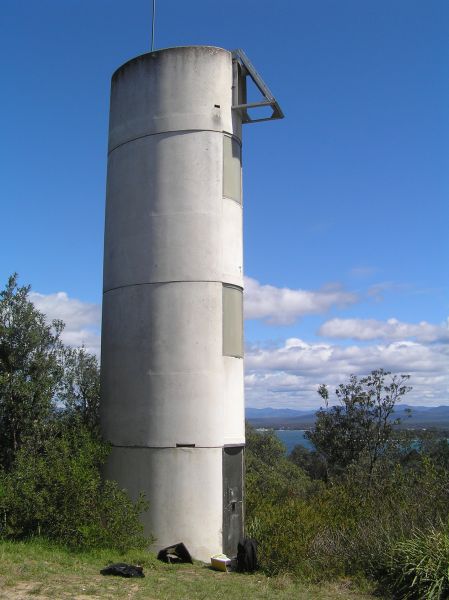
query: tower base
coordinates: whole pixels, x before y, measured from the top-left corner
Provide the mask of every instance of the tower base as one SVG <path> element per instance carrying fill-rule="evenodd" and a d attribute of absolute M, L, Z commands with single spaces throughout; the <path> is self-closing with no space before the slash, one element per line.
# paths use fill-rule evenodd
<path fill-rule="evenodd" d="M 183 447 L 171 448 L 147 448 L 113 447 L 105 467 L 104 475 L 108 479 L 114 479 L 127 491 L 133 500 L 137 499 L 139 492 L 143 492 L 150 505 L 148 511 L 141 516 L 145 533 L 156 538 L 151 549 L 155 551 L 182 541 L 195 559 L 209 562 L 211 555 L 224 552 L 231 556 L 236 554 L 238 540 L 243 532 L 243 446 L 230 447 L 200 448 Z"/>

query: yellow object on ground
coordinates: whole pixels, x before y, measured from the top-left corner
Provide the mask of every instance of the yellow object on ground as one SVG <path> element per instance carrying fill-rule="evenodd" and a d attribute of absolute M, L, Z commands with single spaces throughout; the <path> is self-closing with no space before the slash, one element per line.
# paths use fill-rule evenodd
<path fill-rule="evenodd" d="M 211 566 L 213 569 L 226 572 L 231 563 L 231 560 L 224 554 L 216 554 L 211 557 Z"/>

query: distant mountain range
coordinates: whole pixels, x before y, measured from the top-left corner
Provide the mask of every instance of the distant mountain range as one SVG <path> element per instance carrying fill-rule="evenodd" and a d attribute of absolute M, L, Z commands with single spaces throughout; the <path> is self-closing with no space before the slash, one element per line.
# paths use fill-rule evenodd
<path fill-rule="evenodd" d="M 248 407 L 245 411 L 246 419 L 253 425 L 257 427 L 272 428 L 301 429 L 306 429 L 312 427 L 315 421 L 315 415 L 316 411 L 306 410 L 298 410 L 282 408 L 277 409 L 269 407 L 260 409 Z M 449 428 L 449 406 L 428 407 L 420 406 L 398 405 L 395 410 L 393 418 L 401 418 L 401 426 L 409 428 L 419 428 L 434 427 L 442 429 Z M 411 416 L 408 415 L 408 410 L 411 410 Z"/>

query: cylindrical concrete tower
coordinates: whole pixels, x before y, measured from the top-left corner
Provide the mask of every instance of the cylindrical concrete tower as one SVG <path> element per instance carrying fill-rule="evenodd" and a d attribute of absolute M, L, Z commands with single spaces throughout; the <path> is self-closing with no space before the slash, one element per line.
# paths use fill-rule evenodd
<path fill-rule="evenodd" d="M 219 48 L 196 46 L 165 49 L 140 56 L 121 66 L 113 75 L 111 90 L 104 268 L 101 416 L 104 437 L 113 444 L 106 470 L 105 477 L 117 480 L 134 498 L 142 490 L 151 504 L 144 518 L 145 530 L 156 537 L 155 549 L 183 541 L 196 559 L 208 560 L 214 552 L 234 553 L 243 529 L 243 465 L 244 431 L 242 290 L 243 286 L 241 160 L 241 123 L 249 120 L 244 95 L 245 68 L 240 56 Z"/>

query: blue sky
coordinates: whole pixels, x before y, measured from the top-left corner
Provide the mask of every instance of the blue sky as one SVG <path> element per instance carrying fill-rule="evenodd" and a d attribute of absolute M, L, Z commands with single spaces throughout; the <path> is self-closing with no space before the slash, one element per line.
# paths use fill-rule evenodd
<path fill-rule="evenodd" d="M 376 367 L 412 374 L 411 404 L 449 404 L 448 264 L 449 114 L 448 55 L 449 4 L 442 0 L 329 0 L 285 1 L 246 0 L 215 3 L 204 0 L 157 0 L 156 48 L 199 43 L 244 49 L 280 102 L 286 119 L 244 127 L 245 270 L 248 280 L 246 301 L 247 403 L 252 406 L 312 407 L 317 404 L 316 386 L 323 381 L 333 387 L 353 372 L 361 375 Z M 2 222 L 0 274 L 3 282 L 14 270 L 33 287 L 35 301 L 50 316 L 63 316 L 67 322 L 66 340 L 97 350 L 100 311 L 109 88 L 111 73 L 127 59 L 149 50 L 151 0 L 3 0 L 0 23 L 0 47 L 2 58 Z"/>

